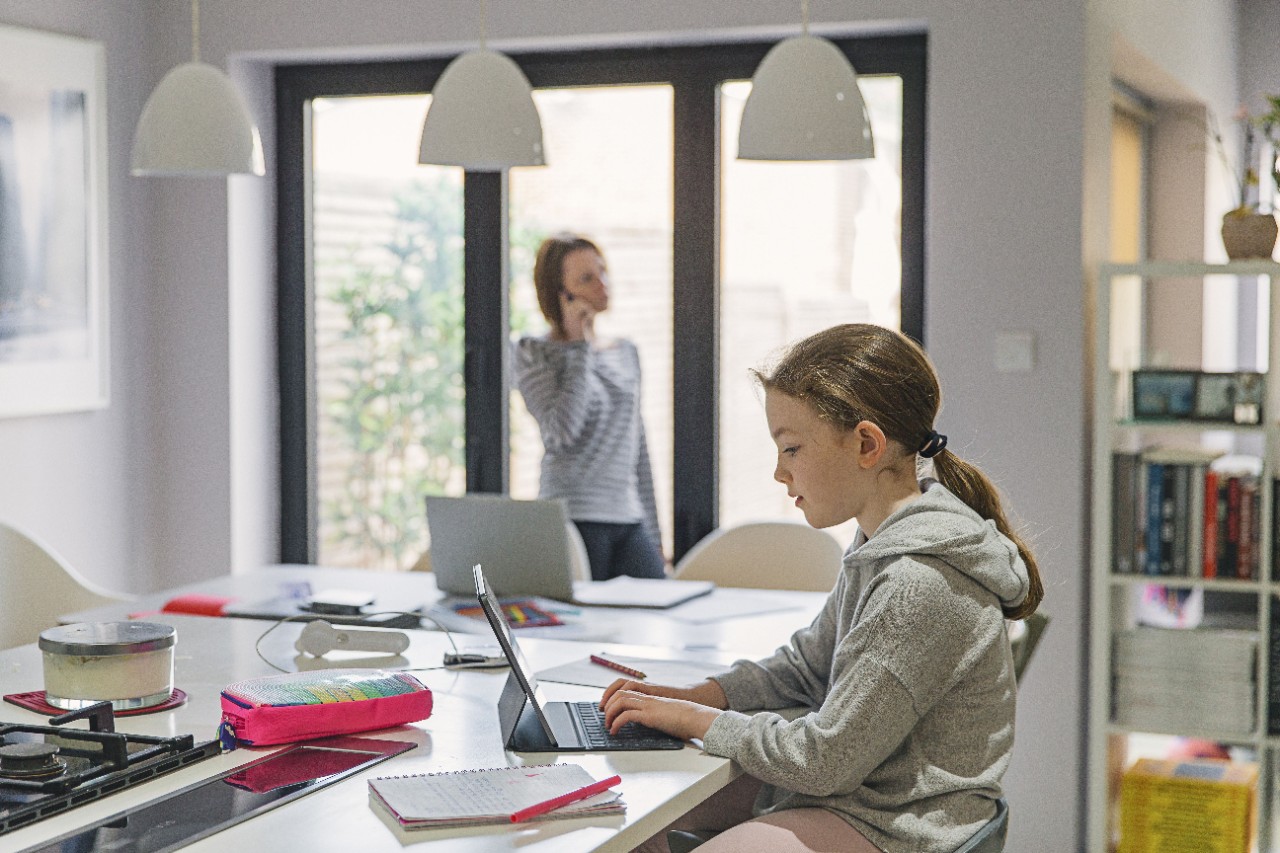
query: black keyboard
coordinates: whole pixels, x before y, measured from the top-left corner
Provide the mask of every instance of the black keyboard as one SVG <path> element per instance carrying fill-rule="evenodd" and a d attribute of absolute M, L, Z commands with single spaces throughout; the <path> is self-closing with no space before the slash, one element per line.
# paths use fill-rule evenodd
<path fill-rule="evenodd" d="M 681 739 L 654 729 L 634 723 L 625 724 L 616 735 L 610 732 L 605 724 L 604 713 L 595 702 L 572 702 L 573 712 L 581 722 L 586 733 L 587 747 L 604 750 L 635 750 L 680 749 L 686 744 Z"/>

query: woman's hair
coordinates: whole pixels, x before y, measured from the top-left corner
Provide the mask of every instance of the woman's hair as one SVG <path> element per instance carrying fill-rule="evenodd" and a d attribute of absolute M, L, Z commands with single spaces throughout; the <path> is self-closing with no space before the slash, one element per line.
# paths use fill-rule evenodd
<path fill-rule="evenodd" d="M 539 306 L 544 316 L 555 330 L 563 330 L 563 320 L 560 299 L 560 294 L 564 288 L 563 267 L 565 257 L 575 251 L 588 248 L 603 258 L 603 254 L 595 243 L 580 235 L 564 232 L 547 237 L 539 247 L 535 260 L 533 277 Z"/>
<path fill-rule="evenodd" d="M 809 405 L 823 421 L 842 431 L 851 431 L 863 420 L 870 421 L 913 456 L 934 438 L 934 422 L 941 405 L 941 391 L 935 369 L 921 347 L 899 332 L 869 324 L 845 324 L 826 329 L 791 346 L 771 370 L 753 372 L 765 389 L 778 391 Z M 1022 603 L 1004 610 L 1007 618 L 1024 618 L 1034 612 L 1043 596 L 1043 587 L 1034 555 L 1006 518 L 996 488 L 978 468 L 966 462 L 945 446 L 932 457 L 936 477 L 945 487 L 984 518 L 994 521 L 998 530 L 1015 544 L 1029 574 L 1029 592 Z"/>

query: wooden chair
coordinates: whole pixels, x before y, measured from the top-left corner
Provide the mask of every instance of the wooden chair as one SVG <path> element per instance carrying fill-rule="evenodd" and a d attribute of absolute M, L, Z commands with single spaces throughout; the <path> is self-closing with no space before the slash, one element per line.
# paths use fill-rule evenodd
<path fill-rule="evenodd" d="M 88 580 L 73 569 L 54 551 L 41 541 L 9 524 L 0 521 L 0 649 L 36 642 L 41 631 L 58 624 L 58 616 L 65 613 L 132 600 L 132 596 L 124 596 L 107 591 Z"/>
<path fill-rule="evenodd" d="M 716 530 L 698 542 L 676 565 L 673 574 L 677 579 L 710 580 L 720 586 L 829 592 L 833 588 L 841 566 L 843 553 L 840 545 L 831 535 L 802 523 L 771 521 L 746 523 Z"/>

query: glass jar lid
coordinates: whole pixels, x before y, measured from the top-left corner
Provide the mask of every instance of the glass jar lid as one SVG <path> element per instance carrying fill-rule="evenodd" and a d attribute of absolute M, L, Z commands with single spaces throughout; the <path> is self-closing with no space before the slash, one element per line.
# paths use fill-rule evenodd
<path fill-rule="evenodd" d="M 140 653 L 173 647 L 176 642 L 176 630 L 171 626 L 157 623 L 141 622 L 95 622 L 91 623 L 79 623 L 51 628 L 39 633 L 38 646 L 42 651 L 68 655 L 85 656 L 107 656 Z"/>

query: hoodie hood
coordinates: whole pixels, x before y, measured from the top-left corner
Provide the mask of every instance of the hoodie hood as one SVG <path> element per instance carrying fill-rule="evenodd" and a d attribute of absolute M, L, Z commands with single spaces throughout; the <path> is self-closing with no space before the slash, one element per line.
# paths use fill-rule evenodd
<path fill-rule="evenodd" d="M 1013 542 L 998 531 L 994 521 L 984 519 L 934 479 L 921 482 L 924 494 L 887 518 L 868 540 L 860 532 L 844 556 L 844 565 L 851 569 L 870 564 L 886 562 L 905 556 L 928 557 L 944 562 L 992 592 L 1006 608 L 1022 602 L 1029 590 L 1028 571 Z"/>

